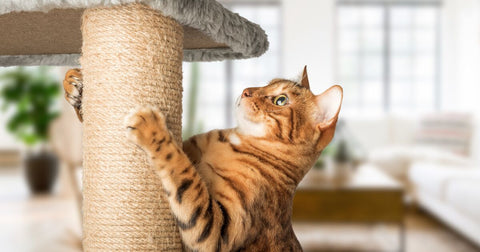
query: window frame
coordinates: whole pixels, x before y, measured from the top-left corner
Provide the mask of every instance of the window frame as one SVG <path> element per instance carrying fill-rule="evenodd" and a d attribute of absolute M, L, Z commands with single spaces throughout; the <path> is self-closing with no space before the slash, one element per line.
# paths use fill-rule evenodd
<path fill-rule="evenodd" d="M 392 85 L 392 71 L 390 63 L 392 58 L 391 53 L 391 34 L 392 28 L 390 23 L 391 19 L 391 8 L 402 6 L 411 7 L 426 6 L 439 8 L 436 13 L 435 36 L 435 48 L 434 52 L 435 58 L 434 65 L 433 88 L 434 95 L 433 108 L 434 112 L 440 110 L 441 102 L 441 79 L 440 75 L 441 61 L 441 11 L 442 1 L 438 0 L 409 0 L 392 2 L 387 0 L 337 0 L 335 5 L 334 32 L 334 66 L 335 80 L 338 84 L 340 79 L 339 56 L 339 48 L 340 38 L 339 33 L 340 29 L 339 22 L 339 11 L 341 7 L 356 6 L 354 7 L 365 6 L 383 7 L 384 13 L 384 23 L 382 27 L 383 33 L 383 45 L 382 56 L 384 64 L 382 70 L 382 85 L 383 89 L 382 106 L 382 110 L 384 113 L 393 111 L 391 100 L 390 90 Z M 363 88 L 359 87 L 361 93 Z"/>

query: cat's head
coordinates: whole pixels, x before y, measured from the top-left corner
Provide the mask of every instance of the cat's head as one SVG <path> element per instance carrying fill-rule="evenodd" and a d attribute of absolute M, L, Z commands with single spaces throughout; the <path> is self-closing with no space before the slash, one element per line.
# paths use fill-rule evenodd
<path fill-rule="evenodd" d="M 236 117 L 238 124 L 238 130 L 241 134 L 270 139 L 274 141 L 278 141 L 294 143 L 301 143 L 310 146 L 319 152 L 330 142 L 333 137 L 338 116 L 341 106 L 343 95 L 343 91 L 341 87 L 337 85 L 331 87 L 319 95 L 315 95 L 310 91 L 307 73 L 305 67 L 300 82 L 282 79 L 274 79 L 266 86 L 245 89 L 239 98 L 236 103 Z"/>

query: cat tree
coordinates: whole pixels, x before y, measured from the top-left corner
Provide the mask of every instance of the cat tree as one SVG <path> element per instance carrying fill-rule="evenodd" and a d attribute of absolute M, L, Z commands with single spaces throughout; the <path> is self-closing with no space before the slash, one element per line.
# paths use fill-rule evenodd
<path fill-rule="evenodd" d="M 124 0 L 70 0 L 66 1 L 48 0 L 39 1 L 3 0 L 0 4 L 0 66 L 25 65 L 82 65 L 84 79 L 83 100 L 84 137 L 83 218 L 83 245 L 85 250 L 180 251 L 182 247 L 177 228 L 161 189 L 161 183 L 154 175 L 145 155 L 136 147 L 126 141 L 123 119 L 132 109 L 140 105 L 158 106 L 166 115 L 168 124 L 177 142 L 181 143 L 182 83 L 182 61 L 206 61 L 255 57 L 267 51 L 268 44 L 265 33 L 260 27 L 229 11 L 213 0 L 146 0 L 142 1 Z"/>

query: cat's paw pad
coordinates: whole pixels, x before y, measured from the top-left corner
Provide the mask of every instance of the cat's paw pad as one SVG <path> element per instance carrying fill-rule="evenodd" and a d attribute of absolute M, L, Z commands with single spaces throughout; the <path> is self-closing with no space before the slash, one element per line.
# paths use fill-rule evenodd
<path fill-rule="evenodd" d="M 147 147 L 152 144 L 157 142 L 162 139 L 170 138 L 167 127 L 166 129 L 165 117 L 161 111 L 155 108 L 149 107 L 142 107 L 137 109 L 136 109 L 125 118 L 124 125 L 127 131 L 127 135 L 128 139 L 139 145 L 143 147 Z"/>

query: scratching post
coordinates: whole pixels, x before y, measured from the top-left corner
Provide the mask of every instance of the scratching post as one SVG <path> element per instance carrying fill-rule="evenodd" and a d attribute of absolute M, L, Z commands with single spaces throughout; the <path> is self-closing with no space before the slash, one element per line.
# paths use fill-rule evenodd
<path fill-rule="evenodd" d="M 157 107 L 166 115 L 168 126 L 178 143 L 181 143 L 182 84 L 183 29 L 177 22 L 142 4 L 130 4 L 111 8 L 98 8 L 88 9 L 84 12 L 82 27 L 83 42 L 81 62 L 84 78 L 83 101 L 84 135 L 84 174 L 83 185 L 84 202 L 83 211 L 84 247 L 86 251 L 99 250 L 111 251 L 116 250 L 141 251 L 153 250 L 158 251 L 180 251 L 182 247 L 176 224 L 170 212 L 168 203 L 162 193 L 160 180 L 154 175 L 144 152 L 126 140 L 123 122 L 129 111 L 141 105 L 149 105 Z"/>

